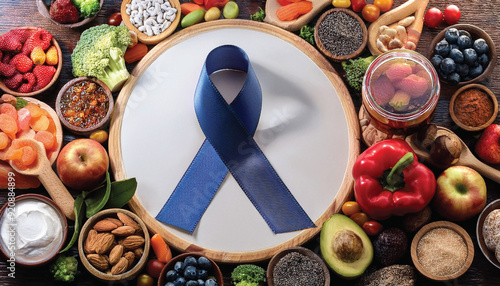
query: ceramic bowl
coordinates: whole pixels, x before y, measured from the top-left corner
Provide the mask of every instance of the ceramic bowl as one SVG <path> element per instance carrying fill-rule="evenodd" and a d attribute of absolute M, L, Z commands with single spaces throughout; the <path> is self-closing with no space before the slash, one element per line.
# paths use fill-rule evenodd
<path fill-rule="evenodd" d="M 315 27 L 314 32 L 314 39 L 317 47 L 324 56 L 333 61 L 337 62 L 341 62 L 346 60 L 355 58 L 355 57 L 359 56 L 366 46 L 368 39 L 367 29 L 365 24 L 363 20 L 359 16 L 351 10 L 342 8 L 335 8 L 327 11 L 322 14 L 318 20 Z M 327 16 L 333 13 L 344 13 L 352 17 L 358 21 L 362 29 L 363 39 L 361 44 L 356 51 L 350 54 L 346 55 L 333 55 L 330 51 L 326 49 L 319 35 L 319 27 L 321 23 L 325 18 Z"/>
<path fill-rule="evenodd" d="M 17 196 L 13 202 L 4 204 L 0 211 L 0 220 L 2 228 L 9 226 L 9 222 L 14 224 L 17 222 L 10 220 L 10 215 L 15 214 L 11 207 L 19 209 L 20 202 L 27 200 L 36 200 L 47 204 L 53 208 L 57 214 L 57 218 L 61 223 L 62 232 L 61 237 L 57 238 L 59 241 L 55 247 L 49 252 L 45 254 L 39 259 L 34 261 L 28 260 L 19 255 L 16 249 L 16 255 L 14 256 L 16 265 L 20 265 L 28 267 L 37 267 L 49 262 L 55 258 L 66 242 L 66 238 L 68 231 L 68 227 L 66 218 L 61 209 L 57 205 L 56 203 L 49 198 L 39 194 L 22 194 L 24 195 Z M 11 251 L 7 245 L 0 238 L 0 251 L 7 260 L 11 260 Z"/>
<path fill-rule="evenodd" d="M 43 16 L 48 19 L 53 23 L 58 26 L 69 28 L 76 28 L 85 25 L 90 22 L 95 18 L 96 18 L 99 12 L 97 12 L 94 16 L 87 18 L 85 18 L 78 22 L 74 23 L 67 23 L 63 24 L 53 20 L 50 16 L 50 6 L 46 5 L 44 0 L 36 0 L 39 13 Z M 102 8 L 104 1 L 105 0 L 100 0 L 100 5 L 102 10 Z"/>
<path fill-rule="evenodd" d="M 153 45 L 158 43 L 163 40 L 175 31 L 180 21 L 181 13 L 180 3 L 179 0 L 168 0 L 171 6 L 177 10 L 176 15 L 174 20 L 169 27 L 159 34 L 153 36 L 149 36 L 145 33 L 141 32 L 131 21 L 130 16 L 126 13 L 127 9 L 126 5 L 131 3 L 131 0 L 123 0 L 121 7 L 122 22 L 132 31 L 136 33 L 139 41 L 145 44 L 149 45 Z"/>
<path fill-rule="evenodd" d="M 476 228 L 476 235 L 478 244 L 481 251 L 488 261 L 500 270 L 500 261 L 497 260 L 494 252 L 488 249 L 485 243 L 484 237 L 482 229 L 486 218 L 490 212 L 496 209 L 500 209 L 500 199 L 492 202 L 486 206 L 480 214 L 477 221 Z"/>
<path fill-rule="evenodd" d="M 111 283 L 131 280 L 139 274 L 140 274 L 147 262 L 150 249 L 150 239 L 147 227 L 143 221 L 138 216 L 131 212 L 124 209 L 112 208 L 114 209 L 107 209 L 99 212 L 88 219 L 81 229 L 78 241 L 78 252 L 83 265 L 92 275 L 102 281 Z M 99 270 L 92 265 L 87 258 L 87 253 L 85 253 L 84 246 L 86 240 L 89 232 L 93 228 L 96 223 L 106 218 L 113 218 L 117 219 L 117 213 L 122 213 L 133 219 L 141 228 L 141 232 L 135 234 L 143 236 L 145 241 L 142 247 L 143 249 L 143 255 L 138 259 L 136 258 L 132 267 L 123 273 L 115 275 L 105 272 Z M 123 252 L 129 251 L 128 249 Z M 114 238 L 118 240 L 118 237 Z"/>
<path fill-rule="evenodd" d="M 461 276 L 468 270 L 471 265 L 474 258 L 474 246 L 470 236 L 463 228 L 456 224 L 448 221 L 436 221 L 428 224 L 424 226 L 417 232 L 412 241 L 411 248 L 411 257 L 414 265 L 421 274 L 430 279 L 437 281 L 446 281 L 455 279 Z M 444 276 L 438 276 L 430 272 L 425 268 L 421 264 L 417 254 L 417 247 L 419 243 L 421 238 L 430 231 L 437 228 L 447 228 L 452 230 L 461 236 L 466 245 L 467 249 L 467 257 L 465 261 L 460 270 L 452 274 Z"/>
<path fill-rule="evenodd" d="M 108 124 L 111 118 L 111 115 L 113 111 L 114 103 L 113 97 L 111 92 L 107 85 L 101 81 L 95 78 L 87 77 L 79 77 L 70 81 L 63 86 L 60 90 L 57 97 L 56 102 L 56 113 L 64 127 L 76 134 L 87 136 L 96 130 L 104 129 Z M 71 88 L 75 85 L 85 81 L 92 82 L 103 88 L 106 95 L 108 99 L 108 107 L 106 115 L 96 124 L 85 128 L 73 125 L 67 120 L 63 114 L 62 108 L 62 99 L 65 93 Z"/>
<path fill-rule="evenodd" d="M 26 97 L 35 96 L 43 93 L 53 86 L 53 85 L 57 80 L 61 72 L 63 64 L 63 58 L 61 49 L 58 43 L 55 38 L 56 37 L 52 37 L 51 43 L 56 47 L 58 54 L 58 63 L 56 67 L 55 65 L 56 71 L 56 72 L 53 77 L 49 84 L 43 88 L 39 90 L 27 93 L 23 93 L 11 90 L 4 84 L 2 80 L 0 80 L 0 89 L 1 89 L 6 93 L 13 94 L 11 95 L 18 96 L 22 96 Z M 20 29 L 29 29 L 33 30 L 37 28 L 38 27 L 20 27 Z"/>
<path fill-rule="evenodd" d="M 479 84 L 469 84 L 462 87 L 456 91 L 453 95 L 450 100 L 449 106 L 449 110 L 452 120 L 460 127 L 465 130 L 470 131 L 477 131 L 485 129 L 488 126 L 493 123 L 497 116 L 498 112 L 498 102 L 495 96 L 492 91 L 483 85 Z M 488 121 L 481 125 L 477 126 L 469 126 L 463 123 L 458 119 L 454 109 L 455 102 L 458 95 L 465 91 L 470 89 L 478 89 L 486 93 L 489 97 L 492 102 L 494 109 L 492 114 Z"/>
<path fill-rule="evenodd" d="M 277 263 L 286 255 L 291 253 L 296 252 L 308 257 L 313 260 L 319 263 L 324 274 L 324 279 L 325 281 L 324 286 L 330 286 L 330 273 L 326 265 L 322 259 L 316 254 L 312 251 L 306 248 L 302 247 L 292 247 L 283 250 L 274 255 L 271 259 L 268 265 L 267 270 L 267 282 L 269 286 L 275 286 L 273 279 L 274 273 L 274 269 Z"/>
<path fill-rule="evenodd" d="M 497 52 L 495 46 L 495 44 L 489 35 L 485 31 L 478 27 L 474 25 L 468 24 L 455 24 L 457 25 L 450 26 L 440 32 L 436 36 L 432 41 L 428 49 L 428 59 L 431 59 L 435 55 L 434 48 L 437 43 L 444 39 L 446 31 L 451 28 L 455 28 L 459 30 L 464 30 L 470 33 L 473 41 L 479 38 L 483 38 L 487 43 L 489 47 L 488 56 L 490 61 L 488 66 L 484 69 L 482 74 L 470 80 L 466 81 L 462 81 L 457 84 L 461 86 L 484 80 L 488 77 L 496 66 L 497 56 Z M 441 81 L 451 84 L 448 81 L 441 79 Z"/>
<path fill-rule="evenodd" d="M 157 286 L 163 286 L 167 283 L 166 274 L 168 271 L 174 269 L 174 265 L 179 261 L 184 261 L 185 258 L 189 256 L 195 257 L 197 259 L 202 256 L 204 256 L 202 254 L 194 253 L 183 253 L 171 259 L 163 268 L 160 275 Z M 208 258 L 207 259 L 211 262 L 212 266 L 211 273 L 207 274 L 210 276 L 214 276 L 218 285 L 224 285 L 223 276 L 217 264 L 212 260 Z"/>

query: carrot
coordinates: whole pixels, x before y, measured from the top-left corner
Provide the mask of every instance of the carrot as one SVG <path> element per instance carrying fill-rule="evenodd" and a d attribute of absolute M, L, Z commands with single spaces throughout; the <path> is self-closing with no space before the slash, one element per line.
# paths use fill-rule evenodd
<path fill-rule="evenodd" d="M 17 123 L 15 119 L 9 115 L 5 114 L 0 114 L 0 129 L 9 136 L 10 139 L 15 139 L 16 134 L 18 130 Z"/>
<path fill-rule="evenodd" d="M 4 149 L 10 144 L 11 140 L 4 132 L 0 132 L 0 150 L 2 150 Z"/>
<path fill-rule="evenodd" d="M 35 136 L 35 140 L 36 140 L 42 143 L 47 150 L 52 149 L 54 145 L 55 141 L 55 138 L 53 134 L 47 131 L 41 130 L 42 131 L 38 131 Z"/>
<path fill-rule="evenodd" d="M 128 63 L 133 63 L 140 60 L 147 54 L 148 50 L 148 46 L 142 43 L 137 43 L 134 47 L 130 48 L 128 48 L 124 55 L 124 60 Z"/>
<path fill-rule="evenodd" d="M 307 1 L 299 1 L 301 2 L 292 3 L 288 5 L 284 6 L 282 6 L 276 11 L 276 15 L 280 21 L 289 21 L 293 20 L 297 18 L 301 15 L 305 14 L 312 10 L 313 7 L 311 2 Z"/>
<path fill-rule="evenodd" d="M 150 243 L 156 256 L 158 260 L 164 263 L 166 263 L 171 260 L 172 256 L 171 250 L 170 249 L 163 239 L 159 234 L 156 234 L 151 237 Z"/>
<path fill-rule="evenodd" d="M 302 1 L 304 0 L 277 0 L 277 1 L 281 6 L 285 6 L 290 4 L 293 3 Z"/>
<path fill-rule="evenodd" d="M 183 3 L 179 6 L 181 6 L 181 11 L 182 15 L 186 15 L 194 11 L 199 9 L 203 9 L 203 7 L 197 4 L 193 3 Z"/>

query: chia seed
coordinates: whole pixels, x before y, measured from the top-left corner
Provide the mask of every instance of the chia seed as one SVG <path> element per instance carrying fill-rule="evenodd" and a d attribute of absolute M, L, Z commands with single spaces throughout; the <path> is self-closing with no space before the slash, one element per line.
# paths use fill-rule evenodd
<path fill-rule="evenodd" d="M 325 49 L 334 55 L 341 56 L 352 54 L 362 45 L 363 39 L 363 31 L 359 22 L 353 17 L 343 12 L 333 12 L 326 15 L 322 22 L 318 25 L 318 35 Z"/>
<path fill-rule="evenodd" d="M 325 283 L 323 269 L 319 263 L 309 257 L 297 252 L 292 252 L 282 257 L 276 264 L 274 268 L 273 281 L 275 286 L 323 286 Z"/>

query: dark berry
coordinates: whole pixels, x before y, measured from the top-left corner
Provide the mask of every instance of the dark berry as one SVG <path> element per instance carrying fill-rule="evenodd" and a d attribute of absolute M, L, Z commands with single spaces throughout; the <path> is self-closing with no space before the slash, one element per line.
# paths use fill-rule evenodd
<path fill-rule="evenodd" d="M 478 63 L 484 67 L 482 68 L 486 68 L 487 67 L 489 63 L 489 59 L 487 54 L 481 54 L 478 58 Z"/>
<path fill-rule="evenodd" d="M 450 46 L 448 42 L 447 41 L 443 39 L 443 40 L 437 43 L 435 47 L 435 51 L 437 54 L 442 56 L 445 57 L 447 56 L 450 50 Z"/>
<path fill-rule="evenodd" d="M 460 35 L 457 41 L 458 47 L 462 50 L 472 47 L 472 41 L 470 37 L 465 35 Z"/>
<path fill-rule="evenodd" d="M 202 256 L 198 258 L 198 264 L 201 269 L 210 270 L 212 266 L 210 261 L 205 257 Z"/>
<path fill-rule="evenodd" d="M 198 269 L 197 272 L 197 277 L 198 279 L 202 279 L 204 280 L 208 278 L 208 271 L 204 269 Z"/>
<path fill-rule="evenodd" d="M 472 38 L 471 34 L 467 31 L 465 30 L 459 30 L 459 36 L 465 35 L 469 37 L 470 38 Z"/>
<path fill-rule="evenodd" d="M 171 282 L 168 282 L 164 285 L 167 286 L 177 286 L 175 284 Z"/>
<path fill-rule="evenodd" d="M 481 38 L 477 39 L 476 39 L 473 44 L 473 48 L 476 50 L 477 54 L 484 54 L 488 52 L 489 51 L 489 47 L 485 40 Z"/>
<path fill-rule="evenodd" d="M 477 54 L 475 50 L 471 48 L 468 48 L 463 51 L 464 59 L 465 63 L 469 65 L 470 66 L 478 59 Z"/>
<path fill-rule="evenodd" d="M 447 79 L 447 75 L 449 74 L 445 74 L 441 69 L 440 67 L 438 70 L 437 68 L 437 72 L 438 74 L 440 79 L 445 80 Z"/>
<path fill-rule="evenodd" d="M 185 267 L 190 266 L 196 266 L 198 265 L 197 262 L 196 258 L 192 256 L 189 256 L 185 258 L 184 263 Z"/>
<path fill-rule="evenodd" d="M 482 74 L 483 70 L 483 67 L 480 65 L 478 64 L 470 68 L 469 75 L 469 77 L 474 78 Z"/>
<path fill-rule="evenodd" d="M 443 57 L 437 54 L 436 54 L 431 58 L 431 62 L 434 67 L 434 68 L 438 69 L 443 59 Z"/>
<path fill-rule="evenodd" d="M 456 49 L 452 49 L 449 54 L 449 57 L 454 60 L 456 64 L 463 63 L 464 61 L 464 56 L 462 52 L 460 50 Z"/>
<path fill-rule="evenodd" d="M 199 285 L 198 281 L 194 280 L 190 280 L 186 282 L 185 286 L 197 286 Z"/>
<path fill-rule="evenodd" d="M 184 277 L 179 277 L 173 282 L 175 286 L 185 286 L 186 280 Z"/>
<path fill-rule="evenodd" d="M 174 270 L 180 273 L 182 273 L 182 270 L 183 272 L 185 266 L 183 262 L 181 261 L 177 261 L 179 262 L 176 262 L 174 266 Z"/>
<path fill-rule="evenodd" d="M 460 82 L 461 78 L 459 74 L 455 72 L 450 74 L 447 77 L 447 81 L 451 82 L 449 83 L 458 84 Z"/>
<path fill-rule="evenodd" d="M 456 49 L 460 50 L 459 46 L 455 43 L 454 44 L 450 44 L 450 50 L 455 49 Z"/>
<path fill-rule="evenodd" d="M 454 72 L 456 69 L 456 65 L 452 58 L 444 58 L 440 65 L 440 69 L 443 73 L 447 75 Z"/>
<path fill-rule="evenodd" d="M 189 265 L 190 266 L 186 266 L 186 268 L 184 270 L 184 278 L 186 278 L 188 280 L 192 280 L 197 279 L 197 270 L 195 266 Z"/>
<path fill-rule="evenodd" d="M 469 66 L 467 64 L 463 63 L 461 64 L 457 64 L 456 67 L 456 73 L 457 73 L 462 77 L 464 77 L 468 75 L 469 71 Z"/>
<path fill-rule="evenodd" d="M 206 279 L 205 286 L 218 286 L 218 284 L 215 279 L 211 278 L 210 277 L 207 281 Z"/>
<path fill-rule="evenodd" d="M 459 35 L 459 31 L 455 28 L 451 28 L 447 30 L 445 34 L 445 39 L 451 44 L 453 44 L 457 42 Z"/>
<path fill-rule="evenodd" d="M 179 273 L 177 271 L 173 270 L 169 270 L 166 274 L 166 279 L 169 281 L 174 281 L 179 277 Z"/>

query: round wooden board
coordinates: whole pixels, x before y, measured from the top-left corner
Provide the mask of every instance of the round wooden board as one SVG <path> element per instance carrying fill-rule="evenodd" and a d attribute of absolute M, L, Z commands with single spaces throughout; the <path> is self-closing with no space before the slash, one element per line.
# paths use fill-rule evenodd
<path fill-rule="evenodd" d="M 161 190 L 154 188 L 146 178 L 149 174 L 137 178 L 138 190 L 129 204 L 132 210 L 140 216 L 153 233 L 159 233 L 171 245 L 181 251 L 200 253 L 219 262 L 241 263 L 265 260 L 283 249 L 303 244 L 319 232 L 323 223 L 334 213 L 338 212 L 343 204 L 352 194 L 352 166 L 360 151 L 360 137 L 357 116 L 350 96 L 344 84 L 328 61 L 311 45 L 293 34 L 268 24 L 245 20 L 223 20 L 199 24 L 181 31 L 156 46 L 136 67 L 118 96 L 110 127 L 109 151 L 112 169 L 117 180 L 135 176 L 136 172 L 128 169 L 138 168 L 157 175 Z M 285 234 L 273 234 L 231 177 L 228 175 L 193 234 L 181 230 L 159 222 L 154 217 L 167 199 L 201 144 L 204 136 L 197 123 L 192 103 L 193 93 L 178 95 L 175 91 L 162 91 L 159 98 L 151 91 L 152 83 L 164 84 L 172 77 L 176 78 L 176 85 L 188 86 L 193 91 L 202 65 L 208 51 L 221 44 L 238 44 L 248 53 L 264 92 L 263 113 L 256 133 L 256 137 L 263 125 L 272 131 L 272 120 L 266 113 L 280 111 L 281 106 L 265 110 L 270 101 L 293 100 L 310 112 L 307 116 L 319 119 L 327 140 L 321 137 L 308 137 L 307 118 L 302 117 L 289 120 L 297 124 L 292 132 L 300 131 L 310 144 L 324 144 L 327 155 L 313 149 L 314 156 L 310 160 L 329 158 L 331 153 L 339 154 L 346 162 L 331 160 L 312 171 L 312 177 L 298 178 L 300 186 L 307 185 L 298 193 L 291 182 L 298 179 L 282 171 L 282 158 L 276 159 L 272 151 L 279 154 L 290 145 L 295 144 L 294 140 L 283 142 L 281 137 L 286 137 L 288 132 L 281 131 L 273 135 L 276 142 L 262 146 L 264 152 L 299 202 L 315 222 L 317 227 Z M 281 46 L 274 56 L 282 54 L 287 58 L 290 50 L 301 58 L 293 68 L 286 70 L 290 77 L 311 72 L 298 63 L 321 75 L 317 79 L 294 82 L 284 74 L 275 74 L 266 68 L 278 59 L 268 56 L 262 62 L 262 53 L 275 49 L 274 43 Z M 183 145 L 169 146 L 172 132 L 183 130 L 181 136 L 193 130 L 195 134 L 194 140 L 182 141 L 187 149 L 191 149 L 184 162 L 165 157 L 163 152 L 155 153 L 149 142 L 160 141 L 163 149 L 180 147 L 173 152 L 180 153 L 185 151 Z M 309 159 L 295 160 L 308 151 L 293 148 L 291 156 L 285 158 L 285 168 L 304 169 Z M 237 224 L 226 224 L 222 221 L 214 223 L 205 217 L 213 216 L 214 209 L 226 212 L 219 218 L 228 219 L 232 216 L 245 218 Z M 311 91 L 322 86 L 327 86 L 328 91 L 312 97 L 321 97 L 320 102 L 308 101 Z M 338 182 L 326 186 L 326 198 L 314 195 L 318 185 L 329 184 L 334 176 Z M 237 202 L 220 201 L 229 193 L 233 196 L 240 196 L 246 205 L 240 207 Z M 145 112 L 136 115 L 145 106 L 155 108 L 168 100 L 159 113 Z M 250 244 L 261 241 L 267 241 L 261 246 L 241 246 L 242 241 L 234 241 L 233 234 Z M 142 154 L 146 162 L 128 162 L 131 153 Z M 151 125 L 163 127 L 173 123 L 179 126 L 177 130 L 155 130 Z M 166 122 L 154 123 L 170 113 L 178 114 Z M 151 120 L 143 123 L 148 125 L 130 129 L 141 120 Z M 192 104 L 187 107 L 174 105 L 177 100 L 184 104 L 186 100 Z M 200 53 L 193 64 L 191 48 Z M 173 51 L 180 52 L 179 59 L 168 58 Z M 277 99 L 268 94 L 284 89 Z M 174 161 L 173 166 L 156 166 L 170 160 Z M 327 114 L 328 120 L 337 117 L 338 121 L 324 121 L 321 114 Z M 344 130 L 343 138 L 335 134 L 336 130 Z M 211 236 L 206 243 L 201 241 L 208 232 Z M 292 87 L 280 86 L 287 81 L 291 82 Z M 190 114 L 186 122 L 183 118 L 187 110 Z M 179 74 L 187 72 L 189 76 L 180 78 Z M 145 145 L 132 146 L 130 141 Z M 279 65 L 289 65 L 289 59 Z M 193 44 L 193 40 L 207 41 Z M 335 149 L 337 142 L 342 148 Z M 157 77 L 152 82 L 148 77 Z M 269 77 L 276 81 L 269 83 Z M 292 98 L 301 95 L 305 98 Z M 148 90 L 139 90 L 146 86 Z M 299 142 L 305 138 L 296 138 Z M 221 226 L 227 228 L 220 231 Z"/>

